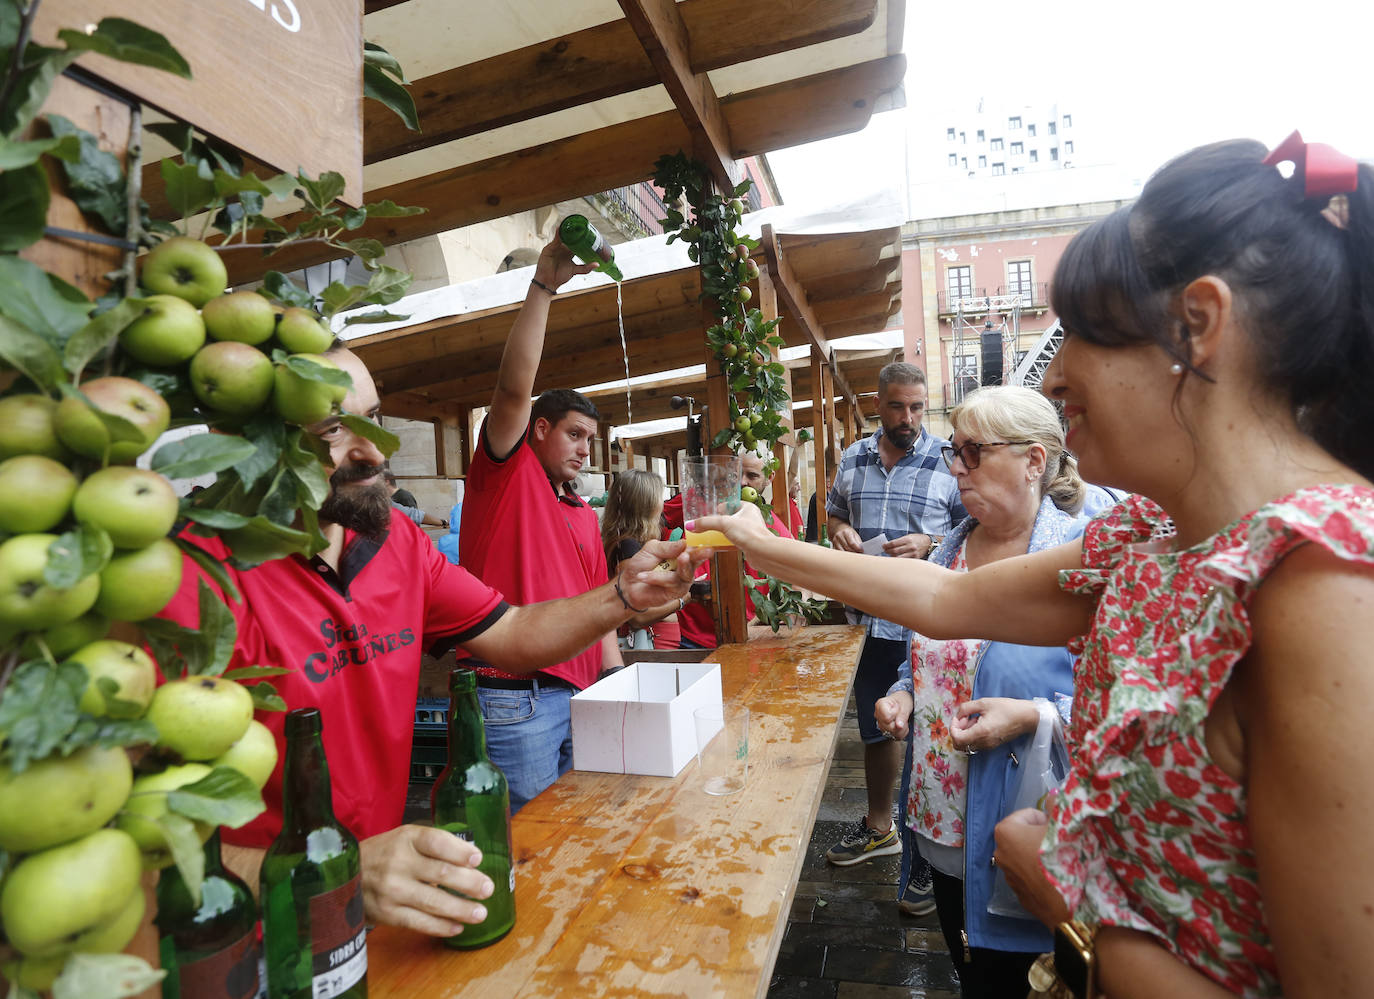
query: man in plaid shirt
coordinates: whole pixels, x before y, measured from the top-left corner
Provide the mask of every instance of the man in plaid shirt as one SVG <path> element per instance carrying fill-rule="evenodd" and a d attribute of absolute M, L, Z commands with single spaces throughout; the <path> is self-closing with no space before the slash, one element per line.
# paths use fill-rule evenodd
<path fill-rule="evenodd" d="M 898 362 L 886 365 L 879 374 L 878 404 L 881 429 L 846 448 L 826 503 L 830 537 L 835 548 L 863 553 L 865 542 L 883 536 L 880 553 L 870 543 L 869 552 L 882 557 L 925 558 L 950 528 L 965 517 L 955 480 L 939 456 L 943 442 L 921 427 L 928 394 L 924 372 L 914 365 Z M 868 629 L 854 684 L 860 733 L 865 746 L 865 771 L 868 811 L 826 856 L 830 863 L 845 866 L 902 851 L 893 818 L 894 790 L 901 763 L 901 745 L 888 740 L 875 724 L 874 706 L 896 680 L 898 668 L 909 654 L 912 632 L 895 623 L 852 612 Z M 929 886 L 928 866 L 921 861 L 913 898 L 903 897 L 902 910 L 919 915 L 934 909 L 933 895 L 920 890 Z"/>

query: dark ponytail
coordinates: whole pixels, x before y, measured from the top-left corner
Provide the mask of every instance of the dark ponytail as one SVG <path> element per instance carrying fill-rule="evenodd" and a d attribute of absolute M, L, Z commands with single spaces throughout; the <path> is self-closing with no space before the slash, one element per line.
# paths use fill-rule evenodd
<path fill-rule="evenodd" d="M 1148 181 L 1137 203 L 1098 222 L 1071 241 L 1056 270 L 1052 303 L 1068 334 L 1105 346 L 1153 343 L 1196 375 L 1181 318 L 1175 312 L 1177 295 L 1190 281 L 1209 273 L 1223 278 L 1233 290 L 1237 313 L 1254 345 L 1256 367 L 1265 389 L 1288 398 L 1301 427 L 1329 452 L 1367 476 L 1374 476 L 1374 390 L 1363 382 L 1374 372 L 1374 169 L 1361 165 L 1356 191 L 1344 197 L 1343 225 L 1324 215 L 1328 199 L 1306 199 L 1301 177 L 1284 178 L 1276 167 L 1263 164 L 1266 148 L 1251 141 L 1232 141 L 1201 147 L 1172 160 Z M 1330 214 L 1342 214 L 1338 197 Z"/>

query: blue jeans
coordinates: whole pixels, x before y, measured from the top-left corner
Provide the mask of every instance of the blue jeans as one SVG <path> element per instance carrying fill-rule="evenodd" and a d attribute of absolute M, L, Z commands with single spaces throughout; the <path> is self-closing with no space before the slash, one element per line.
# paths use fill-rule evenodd
<path fill-rule="evenodd" d="M 535 689 L 513 690 L 477 687 L 477 695 L 484 718 L 489 758 L 505 775 L 509 786 L 512 815 L 572 767 L 572 746 L 570 716 L 570 703 L 573 691 L 566 686 L 543 683 L 535 677 Z"/>

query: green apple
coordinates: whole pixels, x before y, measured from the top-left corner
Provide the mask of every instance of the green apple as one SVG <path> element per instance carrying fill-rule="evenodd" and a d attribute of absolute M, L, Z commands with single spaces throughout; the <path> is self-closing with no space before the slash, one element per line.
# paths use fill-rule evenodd
<path fill-rule="evenodd" d="M 37 454 L 60 460 L 69 459 L 70 453 L 58 438 L 54 425 L 54 418 L 59 403 L 48 396 L 28 393 L 22 393 L 0 398 L 0 459 L 23 454 Z"/>
<path fill-rule="evenodd" d="M 170 411 L 167 403 L 155 390 L 135 380 L 117 376 L 107 376 L 84 383 L 81 388 L 82 396 L 98 409 L 129 421 L 141 432 L 141 439 L 111 441 L 109 431 L 100 419 L 81 398 L 67 397 L 56 407 L 55 424 L 58 437 L 70 449 L 80 455 L 100 459 L 109 451 L 109 460 L 116 463 L 129 463 L 149 448 L 170 424 Z"/>
<path fill-rule="evenodd" d="M 41 630 L 78 618 L 92 607 L 99 593 L 100 577 L 94 574 L 84 577 L 71 587 L 60 588 L 49 585 L 43 577 L 48 561 L 48 549 L 58 536 L 45 533 L 29 533 L 15 536 L 0 544 L 0 624 L 19 630 Z"/>
<path fill-rule="evenodd" d="M 249 778 L 261 791 L 275 768 L 278 758 L 278 750 L 276 740 L 270 729 L 254 718 L 240 738 L 224 753 L 217 757 L 209 764 L 213 767 L 226 766 L 237 770 Z"/>
<path fill-rule="evenodd" d="M 142 863 L 138 846 L 128 834 L 119 830 L 106 828 L 91 833 L 81 839 L 26 856 L 12 869 L 0 890 L 0 915 L 11 944 L 23 954 L 37 957 L 50 956 L 68 949 L 76 938 L 109 922 L 126 908 L 130 894 L 140 890 Z"/>
<path fill-rule="evenodd" d="M 33 763 L 20 773 L 0 767 L 0 848 L 15 853 L 30 853 L 81 838 L 104 825 L 119 811 L 130 791 L 133 779 L 129 757 L 123 748 L 87 746 L 66 756 L 54 755 Z"/>
<path fill-rule="evenodd" d="M 157 821 L 168 813 L 167 797 L 169 792 L 202 779 L 211 773 L 212 768 L 202 763 L 186 763 L 169 767 L 162 772 L 140 775 L 134 779 L 131 792 L 117 820 L 117 827 L 133 838 L 142 853 L 142 864 L 147 869 L 160 869 L 170 865 L 174 860 L 164 833 Z M 194 821 L 195 829 L 202 842 L 208 839 L 215 826 L 211 823 Z"/>
<path fill-rule="evenodd" d="M 121 347 L 135 359 L 149 365 L 164 366 L 179 365 L 190 359 L 204 344 L 206 339 L 206 327 L 197 309 L 184 299 L 168 294 L 160 294 L 147 297 L 144 313 L 121 332 L 119 338 Z"/>
<path fill-rule="evenodd" d="M 176 296 L 199 308 L 223 293 L 228 285 L 227 270 L 218 253 L 206 244 L 191 238 L 178 236 L 165 240 L 152 249 L 143 260 L 140 280 L 143 287 L 155 293 Z"/>
<path fill-rule="evenodd" d="M 68 958 L 68 952 L 60 952 L 54 955 L 40 958 L 32 957 L 20 957 L 0 965 L 0 975 L 12 985 L 40 993 L 50 990 Z"/>
<path fill-rule="evenodd" d="M 217 676 L 203 675 L 169 682 L 158 688 L 144 717 L 159 729 L 158 745 L 172 749 L 187 760 L 206 761 L 222 756 L 246 733 L 253 718 L 253 700 L 248 690 L 238 683 Z"/>
<path fill-rule="evenodd" d="M 335 339 L 333 332 L 323 319 L 310 310 L 299 307 L 290 307 L 282 314 L 276 329 L 276 335 L 283 348 L 292 353 L 322 353 L 328 349 Z"/>
<path fill-rule="evenodd" d="M 304 378 L 291 371 L 284 363 L 275 367 L 275 388 L 273 400 L 278 413 L 288 422 L 302 426 L 309 426 L 319 422 L 334 412 L 347 393 L 346 388 Z M 308 353 L 293 355 L 305 358 L 322 366 L 338 369 L 336 364 L 320 354 Z"/>
<path fill-rule="evenodd" d="M 40 637 L 52 655 L 60 658 L 105 636 L 110 627 L 110 619 L 93 611 L 89 611 L 79 617 L 46 629 L 37 635 L 30 635 L 20 647 L 21 659 L 37 658 L 42 655 L 38 642 Z"/>
<path fill-rule="evenodd" d="M 86 669 L 88 684 L 79 703 L 79 709 L 94 717 L 136 718 L 143 714 L 151 700 L 157 685 L 157 669 L 152 659 L 143 649 L 125 642 L 111 639 L 101 639 L 83 647 L 69 657 L 67 661 L 79 663 Z M 106 677 L 117 684 L 112 703 L 101 689 L 98 680 Z"/>
<path fill-rule="evenodd" d="M 208 335 L 216 341 L 235 341 L 250 345 L 261 344 L 270 339 L 277 325 L 278 314 L 272 302 L 255 291 L 238 291 L 220 295 L 205 304 L 201 313 Z"/>
<path fill-rule="evenodd" d="M 167 538 L 162 538 L 145 547 L 125 552 L 116 552 L 99 575 L 99 594 L 93 606 L 96 611 L 118 621 L 139 621 L 157 614 L 172 599 L 180 585 L 184 558 L 175 544 Z"/>
<path fill-rule="evenodd" d="M 52 529 L 65 518 L 77 489 L 77 479 L 63 464 L 44 456 L 31 454 L 13 457 L 0 462 L 0 531 L 13 534 L 46 531 Z"/>
<path fill-rule="evenodd" d="M 116 953 L 123 950 L 132 940 L 139 928 L 145 915 L 146 901 L 142 887 L 131 893 L 124 907 L 106 921 L 80 934 L 69 942 L 68 947 L 54 954 L 41 957 L 22 957 L 6 963 L 1 970 L 10 982 L 40 992 L 50 989 L 72 952 L 89 953 Z"/>
<path fill-rule="evenodd" d="M 71 507 L 78 522 L 103 529 L 117 548 L 143 548 L 169 533 L 179 514 L 179 500 L 168 481 L 159 473 L 135 467 L 113 466 L 96 472 L 86 478 L 77 490 Z"/>
<path fill-rule="evenodd" d="M 216 410 L 233 415 L 249 415 L 263 408 L 272 394 L 274 383 L 273 365 L 266 355 L 245 343 L 225 340 L 206 345 L 193 358 L 190 365 L 191 383 L 196 396 L 202 403 Z"/>

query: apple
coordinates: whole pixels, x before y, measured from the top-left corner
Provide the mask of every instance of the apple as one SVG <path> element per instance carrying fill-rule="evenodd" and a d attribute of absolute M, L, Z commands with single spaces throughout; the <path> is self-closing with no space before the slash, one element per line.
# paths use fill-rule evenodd
<path fill-rule="evenodd" d="M 12 985 L 40 993 L 50 990 L 68 958 L 68 952 L 60 952 L 54 955 L 40 958 L 32 957 L 19 957 L 0 965 L 0 975 Z"/>
<path fill-rule="evenodd" d="M 47 531 L 53 528 L 65 518 L 77 489 L 77 479 L 63 464 L 42 455 L 30 454 L 13 457 L 0 462 L 0 531 L 13 534 Z"/>
<path fill-rule="evenodd" d="M 261 791 L 275 768 L 278 758 L 278 750 L 276 740 L 270 729 L 254 718 L 243 735 L 228 750 L 211 761 L 210 767 L 227 766 L 239 771 L 249 778 Z"/>
<path fill-rule="evenodd" d="M 70 953 L 115 953 L 123 950 L 132 940 L 144 919 L 146 902 L 142 888 L 131 893 L 123 908 L 113 916 L 70 940 L 61 951 L 40 957 L 22 957 L 4 964 L 3 971 L 10 982 L 40 992 L 50 989 L 63 968 Z"/>
<path fill-rule="evenodd" d="M 299 307 L 290 307 L 282 314 L 276 330 L 276 335 L 283 348 L 292 353 L 322 353 L 330 347 L 335 338 L 333 332 L 323 319 L 310 310 Z"/>
<path fill-rule="evenodd" d="M 57 539 L 56 535 L 44 533 L 29 533 L 15 536 L 0 544 L 0 624 L 19 630 L 40 630 L 78 618 L 93 606 L 100 589 L 100 577 L 94 574 L 85 577 L 69 588 L 51 587 L 43 578 L 48 561 L 48 548 Z"/>
<path fill-rule="evenodd" d="M 201 313 L 208 335 L 216 341 L 235 341 L 250 345 L 262 344 L 272 336 L 278 321 L 278 313 L 272 302 L 254 290 L 224 293 L 204 304 Z"/>
<path fill-rule="evenodd" d="M 22 393 L 0 398 L 0 459 L 23 454 L 37 454 L 60 460 L 69 459 L 70 453 L 58 438 L 54 425 L 54 418 L 58 405 L 57 401 L 45 395 Z"/>
<path fill-rule="evenodd" d="M 20 773 L 0 767 L 0 848 L 13 853 L 30 853 L 77 839 L 101 827 L 118 812 L 129 794 L 133 779 L 129 757 L 123 748 L 86 746 L 66 756 L 54 755 L 33 763 Z"/>
<path fill-rule="evenodd" d="M 29 636 L 20 647 L 21 660 L 42 657 L 42 652 L 37 640 L 41 637 L 52 656 L 60 658 L 105 636 L 110 627 L 110 619 L 93 611 L 89 611 L 70 621 L 55 625 L 37 634 Z"/>
<path fill-rule="evenodd" d="M 111 441 L 109 431 L 100 419 L 81 398 L 67 397 L 57 406 L 55 424 L 58 437 L 71 450 L 86 457 L 103 458 L 108 448 L 110 462 L 128 463 L 148 449 L 170 424 L 170 410 L 165 400 L 153 389 L 135 380 L 117 376 L 107 376 L 87 382 L 81 387 L 82 396 L 98 409 L 129 421 L 141 432 L 141 439 Z"/>
<path fill-rule="evenodd" d="M 141 272 L 141 285 L 154 293 L 176 296 L 198 308 L 225 292 L 228 283 L 227 270 L 218 253 L 206 244 L 191 238 L 178 236 L 167 239 L 152 249 L 143 260 Z"/>
<path fill-rule="evenodd" d="M 278 413 L 288 422 L 303 426 L 309 426 L 319 422 L 334 412 L 347 393 L 346 388 L 304 378 L 291 371 L 284 363 L 275 366 L 275 389 L 273 399 Z M 339 369 L 336 364 L 320 354 L 295 354 L 325 367 Z"/>
<path fill-rule="evenodd" d="M 103 529 L 117 548 L 143 548 L 166 536 L 177 519 L 179 508 L 178 497 L 167 480 L 156 472 L 135 467 L 115 466 L 97 471 L 87 477 L 76 491 L 72 507 L 74 515 L 79 522 Z"/>
<path fill-rule="evenodd" d="M 101 639 L 86 645 L 70 656 L 67 661 L 79 663 L 87 672 L 88 684 L 79 703 L 79 709 L 94 717 L 137 718 L 143 714 L 152 698 L 157 685 L 157 669 L 152 659 L 143 649 L 125 642 L 111 639 Z M 113 680 L 117 687 L 112 704 L 97 682 L 102 678 Z"/>
<path fill-rule="evenodd" d="M 138 846 L 129 835 L 119 830 L 106 828 L 91 833 L 81 839 L 26 856 L 13 867 L 0 890 L 0 915 L 11 944 L 23 954 L 42 958 L 68 949 L 72 940 L 109 922 L 125 910 L 130 894 L 139 890 L 142 866 Z"/>
<path fill-rule="evenodd" d="M 246 733 L 253 718 L 253 700 L 248 690 L 238 683 L 217 676 L 204 675 L 171 681 L 158 688 L 144 717 L 158 728 L 158 744 L 174 750 L 187 760 L 206 761 L 222 756 Z"/>
<path fill-rule="evenodd" d="M 167 796 L 170 791 L 203 779 L 211 773 L 212 768 L 204 764 L 195 762 L 172 766 L 161 772 L 141 775 L 135 778 L 128 799 L 118 817 L 116 826 L 134 839 L 142 853 L 142 862 L 145 869 L 159 869 L 169 866 L 174 860 L 164 833 L 157 820 L 168 814 Z M 212 823 L 194 821 L 195 829 L 202 842 L 209 838 L 215 827 Z"/>
<path fill-rule="evenodd" d="M 116 552 L 99 575 L 99 594 L 93 605 L 96 611 L 118 621 L 138 621 L 155 615 L 172 599 L 180 585 L 184 557 L 175 544 L 167 538 L 162 538 L 145 547 L 125 552 Z"/>
<path fill-rule="evenodd" d="M 261 409 L 271 396 L 274 385 L 273 365 L 266 355 L 245 343 L 225 340 L 208 344 L 197 353 L 190 363 L 190 377 L 196 397 L 205 405 L 222 412 L 239 416 L 251 414 Z"/>
<path fill-rule="evenodd" d="M 179 365 L 190 359 L 206 341 L 206 327 L 197 309 L 184 299 L 168 294 L 160 294 L 147 297 L 144 313 L 121 332 L 119 338 L 121 347 L 135 359 L 146 364 L 161 366 Z"/>

